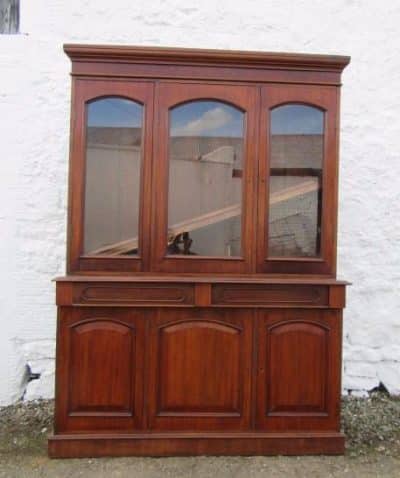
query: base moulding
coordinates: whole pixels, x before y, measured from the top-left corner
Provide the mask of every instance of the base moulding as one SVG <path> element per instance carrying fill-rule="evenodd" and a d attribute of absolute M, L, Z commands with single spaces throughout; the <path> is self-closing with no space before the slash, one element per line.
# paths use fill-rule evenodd
<path fill-rule="evenodd" d="M 315 433 L 298 432 L 296 433 L 238 433 L 234 434 L 220 433 L 197 434 L 177 433 L 105 434 L 57 434 L 49 437 L 48 448 L 49 456 L 53 458 L 123 456 L 185 456 L 208 455 L 316 455 L 320 454 L 339 455 L 344 453 L 344 435 L 339 432 L 323 432 Z"/>

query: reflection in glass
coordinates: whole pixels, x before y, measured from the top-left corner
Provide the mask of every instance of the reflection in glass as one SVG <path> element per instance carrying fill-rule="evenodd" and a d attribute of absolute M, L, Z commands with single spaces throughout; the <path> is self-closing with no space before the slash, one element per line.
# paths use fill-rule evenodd
<path fill-rule="evenodd" d="M 201 100 L 188 103 L 174 108 L 170 113 L 169 168 L 168 237 L 168 254 L 177 254 L 211 256 L 241 256 L 241 211 L 243 152 L 243 122 L 244 114 L 239 110 L 222 102 Z"/>
<path fill-rule="evenodd" d="M 269 257 L 315 257 L 320 255 L 320 234 L 322 183 L 323 145 L 324 112 L 314 107 L 297 104 L 289 104 L 275 108 L 271 112 L 270 157 L 269 240 Z"/>
<path fill-rule="evenodd" d="M 139 204 L 142 125 L 142 106 L 127 99 L 110 97 L 90 102 L 87 106 L 86 155 L 84 235 L 84 253 L 92 255 L 134 255 L 138 253 Z"/>

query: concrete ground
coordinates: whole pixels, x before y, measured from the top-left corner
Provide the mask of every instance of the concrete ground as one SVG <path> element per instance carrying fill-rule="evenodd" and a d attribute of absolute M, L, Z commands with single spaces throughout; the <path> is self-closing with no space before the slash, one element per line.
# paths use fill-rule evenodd
<path fill-rule="evenodd" d="M 24 402 L 0 409 L 0 478 L 73 478 L 77 477 L 92 478 L 132 478 L 177 478 L 181 477 L 200 478 L 254 478 L 261 477 L 274 478 L 309 477 L 322 478 L 338 477 L 359 478 L 400 478 L 400 400 L 382 395 L 378 395 L 367 399 L 344 399 L 342 413 L 343 428 L 347 437 L 347 448 L 346 455 L 337 457 L 321 456 L 297 457 L 234 457 L 142 458 L 118 458 L 51 460 L 47 457 L 47 436 L 51 429 L 53 406 L 52 401 Z"/>
<path fill-rule="evenodd" d="M 348 456 L 340 457 L 213 457 L 165 458 L 138 458 L 51 460 L 46 457 L 45 450 L 33 455 L 5 456 L 0 457 L 0 478 L 43 478 L 48 477 L 73 478 L 77 477 L 94 478 L 121 478 L 125 477 L 144 478 L 168 477 L 175 478 L 183 477 L 198 478 L 251 478 L 261 477 L 276 478 L 307 477 L 324 478 L 337 477 L 358 478 L 377 477 L 400 478 L 400 457 L 395 457 L 376 454 L 353 458 Z"/>

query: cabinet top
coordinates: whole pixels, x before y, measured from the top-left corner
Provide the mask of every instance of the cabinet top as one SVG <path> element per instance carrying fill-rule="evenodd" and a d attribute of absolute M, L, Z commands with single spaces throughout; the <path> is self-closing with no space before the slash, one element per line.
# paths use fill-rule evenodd
<path fill-rule="evenodd" d="M 340 75 L 350 58 L 342 56 L 167 48 L 89 45 L 65 45 L 64 50 L 72 60 L 72 125 L 68 273 L 84 273 L 253 274 L 304 274 L 334 276 L 336 268 L 337 179 Z"/>
<path fill-rule="evenodd" d="M 204 49 L 137 46 L 100 45 L 64 44 L 64 50 L 73 62 L 98 62 L 132 64 L 144 64 L 148 63 L 160 65 L 174 65 L 209 66 L 257 69 L 274 69 L 312 71 L 340 74 L 350 61 L 350 56 L 292 53 Z"/>

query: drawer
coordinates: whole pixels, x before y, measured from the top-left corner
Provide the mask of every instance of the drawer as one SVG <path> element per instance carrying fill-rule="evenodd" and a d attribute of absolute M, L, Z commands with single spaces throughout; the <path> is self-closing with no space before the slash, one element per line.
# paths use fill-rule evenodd
<path fill-rule="evenodd" d="M 87 304 L 120 306 L 131 305 L 149 306 L 160 305 L 172 305 L 176 306 L 183 305 L 192 305 L 194 302 L 194 286 L 191 284 L 181 284 L 177 283 L 163 284 L 154 284 L 150 283 L 134 284 L 93 283 L 89 284 L 74 284 L 73 297 L 73 303 L 83 305 Z"/>
<path fill-rule="evenodd" d="M 299 285 L 263 284 L 215 284 L 212 289 L 212 304 L 219 305 L 236 305 L 241 306 L 245 305 L 282 307 L 287 306 L 304 307 L 321 306 L 328 306 L 329 302 L 329 287 L 318 285 Z"/>

